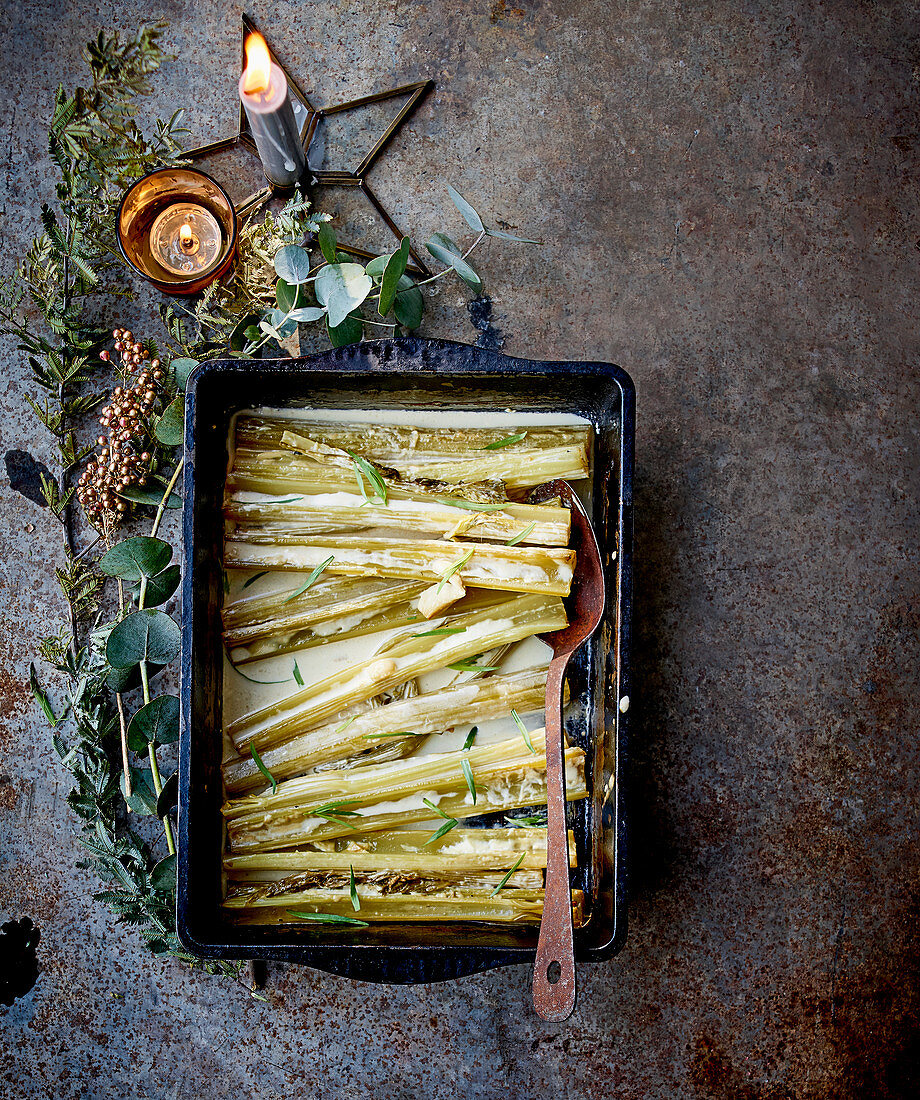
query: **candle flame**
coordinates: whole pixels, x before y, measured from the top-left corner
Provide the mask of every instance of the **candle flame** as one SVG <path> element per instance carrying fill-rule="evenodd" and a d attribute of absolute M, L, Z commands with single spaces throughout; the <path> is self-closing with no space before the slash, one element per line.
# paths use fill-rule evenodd
<path fill-rule="evenodd" d="M 246 63 L 243 76 L 243 91 L 248 94 L 264 94 L 269 90 L 271 61 L 266 41 L 260 33 L 254 32 L 248 36 L 245 43 Z"/>
<path fill-rule="evenodd" d="M 191 241 L 193 235 L 192 230 L 189 224 L 185 222 L 180 229 L 180 241 L 183 243 L 187 243 Z"/>

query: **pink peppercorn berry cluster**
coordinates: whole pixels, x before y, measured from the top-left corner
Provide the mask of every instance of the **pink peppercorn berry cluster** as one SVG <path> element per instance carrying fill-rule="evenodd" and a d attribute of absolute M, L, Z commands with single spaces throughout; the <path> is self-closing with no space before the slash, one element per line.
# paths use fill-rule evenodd
<path fill-rule="evenodd" d="M 99 422 L 110 434 L 99 436 L 97 442 L 99 449 L 89 462 L 78 480 L 77 497 L 89 522 L 95 527 L 103 531 L 117 524 L 130 507 L 130 502 L 120 495 L 130 488 L 144 488 L 153 467 L 151 416 L 158 412 L 166 376 L 158 359 L 150 357 L 150 351 L 136 340 L 131 330 L 116 328 L 112 333 L 118 366 L 125 379 L 125 384 L 114 388 L 109 403 L 101 411 Z M 99 357 L 107 362 L 112 361 L 111 353 L 102 350 Z M 128 386 L 128 378 L 136 372 L 136 376 Z"/>

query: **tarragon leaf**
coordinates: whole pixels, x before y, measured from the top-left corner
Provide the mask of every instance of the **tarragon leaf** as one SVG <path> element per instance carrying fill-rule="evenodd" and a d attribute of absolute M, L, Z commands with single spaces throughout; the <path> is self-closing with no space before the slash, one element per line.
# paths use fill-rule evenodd
<path fill-rule="evenodd" d="M 526 853 L 522 852 L 518 859 L 507 873 L 488 896 L 494 897 L 501 891 L 511 878 L 515 872 L 520 866 L 524 859 Z"/>
<path fill-rule="evenodd" d="M 518 728 L 525 743 L 532 754 L 536 755 L 536 751 L 532 742 L 531 735 L 523 721 L 516 710 L 512 707 L 511 712 L 511 716 Z"/>
<path fill-rule="evenodd" d="M 513 546 L 519 544 L 532 533 L 536 526 L 536 521 L 533 521 L 514 536 L 506 541 L 504 545 Z"/>
<path fill-rule="evenodd" d="M 521 441 L 527 436 L 527 431 L 522 431 L 492 442 L 481 448 L 488 451 L 500 449 Z"/>
<path fill-rule="evenodd" d="M 472 768 L 468 759 L 461 760 L 461 768 L 469 791 L 472 797 L 474 806 L 477 800 L 477 793 Z"/>
<path fill-rule="evenodd" d="M 350 897 L 353 908 L 355 911 L 359 911 L 361 907 L 360 900 L 356 888 L 356 884 L 354 870 L 352 865 L 350 865 Z"/>
<path fill-rule="evenodd" d="M 368 922 L 345 916 L 334 914 L 316 912 L 312 913 L 288 909 L 287 914 L 298 919 L 320 923 L 343 924 L 354 926 L 365 927 L 369 926 Z"/>
<path fill-rule="evenodd" d="M 425 846 L 439 839 L 459 824 L 457 819 L 450 818 L 444 822 L 444 824 L 433 833 L 429 837 L 421 846 Z"/>
<path fill-rule="evenodd" d="M 271 785 L 273 794 L 277 793 L 278 784 L 276 780 L 262 760 L 254 744 L 250 746 L 250 753 L 257 767 L 266 779 Z"/>
<path fill-rule="evenodd" d="M 300 587 L 287 596 L 283 602 L 286 603 L 291 601 L 305 592 L 313 585 L 320 575 L 334 560 L 334 554 L 330 556 L 314 568 Z"/>
<path fill-rule="evenodd" d="M 436 805 L 427 798 L 423 797 L 422 800 L 424 804 L 432 810 L 439 816 L 449 821 L 453 819 Z"/>
<path fill-rule="evenodd" d="M 374 488 L 375 494 L 383 505 L 387 505 L 388 499 L 386 484 L 372 464 L 362 457 L 346 449 L 354 464 L 357 482 L 364 493 L 363 484 L 359 475 L 366 476 Z"/>

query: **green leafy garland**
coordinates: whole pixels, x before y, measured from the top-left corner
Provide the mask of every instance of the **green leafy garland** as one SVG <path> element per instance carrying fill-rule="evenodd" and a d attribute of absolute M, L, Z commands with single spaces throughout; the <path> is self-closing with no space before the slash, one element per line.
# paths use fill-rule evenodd
<path fill-rule="evenodd" d="M 405 237 L 394 252 L 361 265 L 339 249 L 328 215 L 314 212 L 302 196 L 240 229 L 238 261 L 229 279 L 210 286 L 191 310 L 165 304 L 159 311 L 171 341 L 171 362 L 159 361 L 155 344 L 131 344 L 135 360 L 153 360 L 159 381 L 145 413 L 122 430 L 134 464 L 160 488 L 129 488 L 107 469 L 105 448 L 87 466 L 121 498 L 116 511 L 74 512 L 74 475 L 94 449 L 78 441 L 78 427 L 105 397 L 93 387 L 110 368 L 107 332 L 88 321 L 91 296 L 126 292 L 115 281 L 121 270 L 114 235 L 115 214 L 122 194 L 134 178 L 180 160 L 178 111 L 147 138 L 136 123 L 137 97 L 150 93 L 149 77 L 166 58 L 159 43 L 164 25 L 155 23 L 127 41 L 101 34 L 86 49 L 93 84 L 68 96 L 59 88 L 49 132 L 49 148 L 59 174 L 56 209 L 41 207 L 42 228 L 15 275 L 0 285 L 0 326 L 26 354 L 41 397 L 29 403 L 54 440 L 60 473 L 42 479 L 43 498 L 62 528 L 64 565 L 55 571 L 68 605 L 69 623 L 58 636 L 41 639 L 40 654 L 64 682 L 57 710 L 32 664 L 30 686 L 52 729 L 55 749 L 76 783 L 67 800 L 82 822 L 81 840 L 105 889 L 95 896 L 109 905 L 120 921 L 136 926 L 151 950 L 238 978 L 239 963 L 202 962 L 183 951 L 175 932 L 176 851 L 172 820 L 177 798 L 177 773 L 164 775 L 158 750 L 179 738 L 179 700 L 172 694 L 153 694 L 151 679 L 179 656 L 179 625 L 161 608 L 175 593 L 181 573 L 160 530 L 166 510 L 179 504 L 183 392 L 190 370 L 202 359 L 221 354 L 249 357 L 287 349 L 301 324 L 323 323 L 334 347 L 361 340 L 365 324 L 412 331 L 422 320 L 424 301 L 417 284 L 406 274 L 410 243 Z M 446 266 L 427 283 L 453 273 L 477 293 L 482 283 L 467 257 L 486 236 L 523 240 L 486 227 L 475 209 L 450 187 L 451 198 L 477 237 L 465 252 L 443 232 L 433 235 L 426 248 Z M 113 530 L 132 510 L 154 507 L 150 532 L 112 543 Z M 323 258 L 314 266 L 302 241 L 315 233 Z M 75 529 L 89 535 L 94 524 L 99 535 L 79 552 L 75 545 Z M 127 701 L 139 690 L 139 705 L 129 719 Z M 106 579 L 116 581 L 117 603 L 107 595 Z M 123 354 L 123 382 L 128 383 L 131 356 Z M 125 333 L 115 329 L 116 350 Z"/>

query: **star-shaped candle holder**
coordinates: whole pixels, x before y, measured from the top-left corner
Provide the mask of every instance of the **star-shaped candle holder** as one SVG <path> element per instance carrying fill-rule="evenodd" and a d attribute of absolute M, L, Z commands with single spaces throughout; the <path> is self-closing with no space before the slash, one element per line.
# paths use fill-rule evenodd
<path fill-rule="evenodd" d="M 349 187 L 360 190 L 398 242 L 405 236 L 368 183 L 367 175 L 402 124 L 433 84 L 431 80 L 420 81 L 324 108 L 315 107 L 269 44 L 270 57 L 286 76 L 295 119 L 307 158 L 308 170 L 314 186 Z M 322 121 L 332 115 L 368 106 L 408 95 L 401 108 L 355 170 L 321 170 L 309 164 L 310 148 Z M 241 145 L 258 155 L 246 115 L 241 103 L 239 113 L 238 132 L 234 135 L 187 151 L 184 155 L 194 161 Z M 266 200 L 273 193 L 269 187 L 248 198 L 236 211 L 241 216 Z M 431 271 L 410 244 L 409 253 L 413 262 L 406 268 L 412 274 L 430 276 Z M 258 30 L 253 20 L 244 14 L 242 18 L 241 47 L 242 68 L 245 66 L 245 41 L 249 34 Z M 337 246 L 341 251 L 363 259 L 371 259 L 375 253 L 340 242 Z"/>

